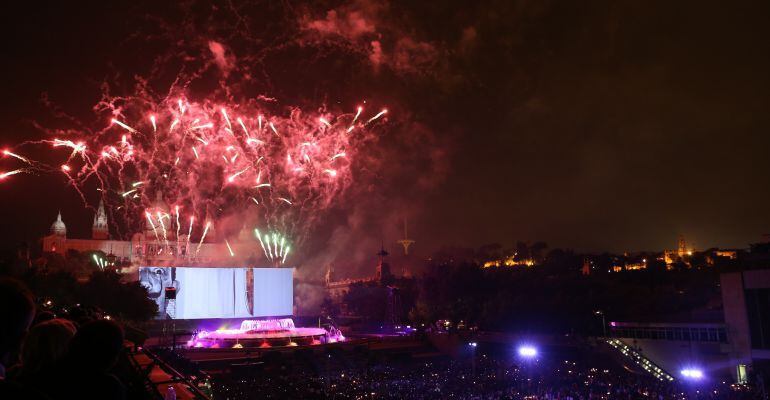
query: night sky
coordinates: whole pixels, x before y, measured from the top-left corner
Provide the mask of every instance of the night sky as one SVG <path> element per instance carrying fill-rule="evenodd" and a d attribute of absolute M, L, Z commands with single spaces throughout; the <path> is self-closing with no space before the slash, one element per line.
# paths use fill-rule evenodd
<path fill-rule="evenodd" d="M 573 2 L 521 1 L 431 2 L 396 1 L 377 3 L 368 0 L 350 2 L 315 2 L 311 5 L 252 3 L 232 8 L 193 2 L 160 8 L 152 2 L 37 3 L 5 7 L 2 19 L 3 52 L 0 145 L 7 147 L 45 136 L 33 125 L 58 126 L 56 108 L 85 121 L 94 118 L 91 108 L 100 98 L 102 81 L 114 82 L 116 90 L 128 90 L 133 76 L 146 76 L 163 55 L 209 58 L 205 42 L 219 40 L 235 57 L 235 64 L 258 75 L 261 90 L 289 103 L 337 103 L 347 106 L 364 97 L 389 104 L 398 131 L 371 155 L 381 161 L 346 204 L 329 211 L 308 249 L 320 251 L 332 236 L 370 255 L 382 240 L 394 247 L 404 215 L 410 217 L 410 233 L 421 255 L 445 245 L 474 246 L 497 242 L 510 247 L 518 240 L 545 241 L 551 246 L 587 251 L 657 250 L 674 247 L 680 233 L 697 248 L 744 247 L 770 231 L 768 174 L 770 139 L 770 2 Z M 86 235 L 91 215 L 61 176 L 16 175 L 0 182 L 0 229 L 4 250 L 45 233 L 60 207 L 73 234 Z M 8 159 L 1 160 L 0 171 L 11 169 Z M 229 76 L 230 82 L 238 79 L 239 70 Z"/>

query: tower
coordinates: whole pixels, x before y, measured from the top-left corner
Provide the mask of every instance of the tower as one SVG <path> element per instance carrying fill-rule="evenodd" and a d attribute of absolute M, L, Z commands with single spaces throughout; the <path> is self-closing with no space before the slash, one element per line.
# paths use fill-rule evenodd
<path fill-rule="evenodd" d="M 109 230 L 107 222 L 107 218 L 103 203 L 101 200 L 96 214 L 94 220 L 92 228 L 92 238 L 94 239 L 107 240 L 109 235 Z"/>
<path fill-rule="evenodd" d="M 63 222 L 61 216 L 61 212 L 59 211 L 57 218 L 57 219 L 52 225 L 50 229 L 50 233 L 57 236 L 66 237 L 66 226 Z"/>
<path fill-rule="evenodd" d="M 325 283 L 327 286 L 332 282 L 334 281 L 334 275 L 333 277 L 334 272 L 332 264 L 331 263 L 327 265 L 327 268 L 325 276 Z"/>
<path fill-rule="evenodd" d="M 403 239 L 398 241 L 398 243 L 402 245 L 404 248 L 404 254 L 407 255 L 409 254 L 408 250 L 410 245 L 414 243 L 415 243 L 415 241 L 408 238 L 408 233 L 407 220 L 405 217 L 404 222 L 404 237 Z"/>
<path fill-rule="evenodd" d="M 375 277 L 377 281 L 381 284 L 386 284 L 392 277 L 390 269 L 390 265 L 384 260 L 389 254 L 384 248 L 384 244 L 380 250 L 377 254 L 379 257 L 379 262 L 377 266 L 376 271 Z"/>
<path fill-rule="evenodd" d="M 679 257 L 683 257 L 687 255 L 687 248 L 685 239 L 684 235 L 679 235 L 678 244 L 678 255 Z"/>
<path fill-rule="evenodd" d="M 582 271 L 581 271 L 583 275 L 587 276 L 591 274 L 591 263 L 588 257 L 584 257 L 583 262 Z"/>

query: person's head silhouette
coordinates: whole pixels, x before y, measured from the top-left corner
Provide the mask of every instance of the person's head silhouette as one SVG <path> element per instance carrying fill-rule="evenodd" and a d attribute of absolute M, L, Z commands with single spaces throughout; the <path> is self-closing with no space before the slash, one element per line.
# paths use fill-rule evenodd
<path fill-rule="evenodd" d="M 117 360 L 123 345 L 124 338 L 122 329 L 112 321 L 106 320 L 97 320 L 86 323 L 80 327 L 72 340 L 70 344 L 69 355 L 72 361 L 85 369 L 93 371 L 106 372 L 114 365 Z"/>
<path fill-rule="evenodd" d="M 2 368 L 14 364 L 17 359 L 19 350 L 24 337 L 34 317 L 35 307 L 32 299 L 32 295 L 27 288 L 17 281 L 12 279 L 0 279 L 0 365 L 0 374 L 3 374 Z"/>

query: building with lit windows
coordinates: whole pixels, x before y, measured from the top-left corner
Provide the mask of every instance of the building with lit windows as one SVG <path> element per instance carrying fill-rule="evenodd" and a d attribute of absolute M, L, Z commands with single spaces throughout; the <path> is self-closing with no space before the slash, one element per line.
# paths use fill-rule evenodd
<path fill-rule="evenodd" d="M 127 267 L 126 272 L 130 272 L 142 265 L 167 266 L 183 265 L 188 266 L 200 265 L 204 266 L 212 262 L 220 255 L 227 251 L 224 244 L 212 242 L 216 237 L 211 231 L 208 240 L 200 244 L 191 242 L 187 234 L 181 234 L 177 236 L 174 230 L 169 229 L 165 238 L 158 237 L 153 230 L 146 227 L 144 231 L 135 233 L 131 236 L 131 240 L 115 240 L 110 238 L 107 215 L 101 202 L 94 216 L 90 238 L 73 238 L 68 234 L 66 225 L 60 211 L 51 227 L 48 235 L 42 238 L 42 248 L 44 252 L 52 252 L 66 256 L 68 252 L 72 250 L 83 253 L 92 252 L 102 252 L 106 257 L 106 262 L 112 265 L 119 265 Z M 156 201 L 155 207 L 166 207 L 161 202 Z"/>

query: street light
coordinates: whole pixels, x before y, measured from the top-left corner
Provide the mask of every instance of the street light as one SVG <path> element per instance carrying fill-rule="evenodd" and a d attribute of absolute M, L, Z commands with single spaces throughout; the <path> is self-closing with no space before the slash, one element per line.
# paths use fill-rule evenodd
<path fill-rule="evenodd" d="M 693 380 L 701 380 L 704 376 L 703 370 L 699 368 L 689 367 L 688 368 L 682 369 L 680 372 L 682 376 L 688 379 Z"/>
<path fill-rule="evenodd" d="M 528 358 L 532 358 L 537 356 L 538 355 L 538 351 L 536 347 L 529 345 L 521 345 L 518 349 L 518 353 L 521 357 Z"/>
<path fill-rule="evenodd" d="M 474 378 L 476 375 L 476 354 L 477 342 L 469 342 L 468 345 L 469 346 L 471 350 L 472 364 L 472 371 Z"/>

